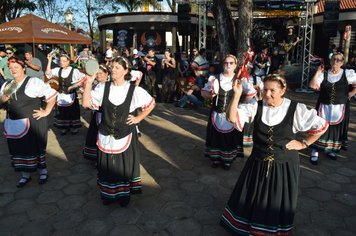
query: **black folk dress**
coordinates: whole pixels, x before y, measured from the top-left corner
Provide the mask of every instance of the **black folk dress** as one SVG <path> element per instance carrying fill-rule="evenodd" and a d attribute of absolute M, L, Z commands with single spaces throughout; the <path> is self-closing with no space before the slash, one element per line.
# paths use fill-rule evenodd
<path fill-rule="evenodd" d="M 293 132 L 293 119 L 296 108 L 296 103 L 292 102 L 289 107 L 287 113 L 282 122 L 274 126 L 268 126 L 261 121 L 263 102 L 260 100 L 255 118 L 253 135 L 254 141 L 253 150 L 243 169 L 226 207 L 225 207 L 221 221 L 222 226 L 235 235 L 289 235 L 292 228 L 297 202 L 298 190 L 299 166 L 299 156 L 298 151 L 286 150 L 285 145 L 290 141 L 296 138 Z"/>
<path fill-rule="evenodd" d="M 21 137 L 13 137 L 11 138 L 7 135 L 8 148 L 11 155 L 12 163 L 16 171 L 33 172 L 37 170 L 37 168 L 42 169 L 46 168 L 45 156 L 47 143 L 48 129 L 48 123 L 46 118 L 36 119 L 32 116 L 34 110 L 40 110 L 41 106 L 41 98 L 31 98 L 25 94 L 25 89 L 30 77 L 27 77 L 16 92 L 16 98 L 12 99 L 7 105 L 7 119 L 12 120 L 9 122 L 15 122 L 21 119 L 27 119 L 28 123 L 27 127 L 29 127 L 26 134 Z"/>
<path fill-rule="evenodd" d="M 207 126 L 206 143 L 205 142 L 206 147 L 205 154 L 210 160 L 214 162 L 218 162 L 230 164 L 238 157 L 244 157 L 243 142 L 243 133 L 234 128 L 232 124 L 224 118 L 223 124 L 217 124 L 218 122 L 216 118 L 218 118 L 219 114 L 224 114 L 233 94 L 233 90 L 226 91 L 221 87 L 220 82 L 220 78 L 218 78 L 219 84 L 219 94 L 215 97 L 213 101 L 214 105 L 213 106 L 209 117 Z"/>
<path fill-rule="evenodd" d="M 110 86 L 111 82 L 106 82 L 104 92 L 103 101 L 101 106 L 102 118 L 99 128 L 99 132 L 104 135 L 111 135 L 116 139 L 121 139 L 131 134 L 131 141 L 127 144 L 128 146 L 125 151 L 118 153 L 110 153 L 110 151 L 104 152 L 99 147 L 98 154 L 98 160 L 97 164 L 98 172 L 98 184 L 100 191 L 102 200 L 109 201 L 121 200 L 130 198 L 130 194 L 141 193 L 140 160 L 140 155 L 138 145 L 138 138 L 136 129 L 134 125 L 127 125 L 126 122 L 129 114 L 130 105 L 136 85 L 131 84 L 124 102 L 116 107 L 112 102 L 109 101 Z"/>
<path fill-rule="evenodd" d="M 73 100 L 72 104 L 61 104 L 60 101 L 57 101 L 58 110 L 58 114 L 55 116 L 54 121 L 54 126 L 60 129 L 68 129 L 72 128 L 74 129 L 79 128 L 81 127 L 80 116 L 80 109 L 79 102 L 78 100 L 76 91 L 74 91 L 68 92 L 68 86 L 69 88 L 72 84 L 73 78 L 72 80 L 74 70 L 77 70 L 74 68 L 72 68 L 68 76 L 65 79 L 62 75 L 62 68 L 60 68 L 58 74 L 59 72 L 59 93 L 68 94 L 72 96 Z"/>

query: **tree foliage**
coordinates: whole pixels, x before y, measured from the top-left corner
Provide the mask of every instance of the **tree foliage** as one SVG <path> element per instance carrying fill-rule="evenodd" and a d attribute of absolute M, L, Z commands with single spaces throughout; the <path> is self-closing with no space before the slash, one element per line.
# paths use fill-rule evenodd
<path fill-rule="evenodd" d="M 63 5 L 59 5 L 58 1 L 56 0 L 38 0 L 37 3 L 37 10 L 40 14 L 43 17 L 47 20 L 53 23 L 56 18 L 57 20 L 62 18 L 64 13 Z"/>
<path fill-rule="evenodd" d="M 150 5 L 156 8 L 158 8 L 160 5 L 157 0 L 103 0 L 107 2 L 112 2 L 116 3 L 124 8 L 129 12 L 133 12 L 144 6 L 144 5 L 148 3 Z"/>
<path fill-rule="evenodd" d="M 32 11 L 36 10 L 36 6 L 34 2 L 29 0 L 0 0 L 0 23 L 3 23 L 19 17 L 21 16 L 22 12 L 27 10 Z"/>

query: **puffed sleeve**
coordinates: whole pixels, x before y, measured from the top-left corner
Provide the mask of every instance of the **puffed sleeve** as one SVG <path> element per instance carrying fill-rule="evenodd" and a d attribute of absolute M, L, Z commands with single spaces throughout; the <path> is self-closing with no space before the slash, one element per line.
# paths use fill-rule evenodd
<path fill-rule="evenodd" d="M 257 112 L 258 102 L 255 100 L 249 103 L 242 103 L 238 105 L 236 116 L 236 123 L 234 123 L 234 127 L 241 132 L 242 132 L 243 128 L 245 123 L 249 123 L 252 122 Z"/>
<path fill-rule="evenodd" d="M 48 78 L 58 77 L 59 75 L 59 71 L 60 67 L 56 67 L 50 70 L 50 74 L 46 74 L 46 76 L 50 77 Z"/>
<path fill-rule="evenodd" d="M 209 76 L 208 80 L 204 87 L 203 86 L 202 90 L 207 91 L 211 91 L 214 87 L 214 82 L 217 81 L 215 76 Z"/>
<path fill-rule="evenodd" d="M 78 70 L 79 69 L 74 68 L 72 79 L 72 84 L 84 81 L 86 77 L 86 75 Z"/>
<path fill-rule="evenodd" d="M 105 83 L 98 83 L 95 88 L 91 91 L 91 99 L 90 104 L 91 102 L 91 108 L 94 110 L 98 110 L 99 108 L 102 104 L 104 93 Z"/>
<path fill-rule="evenodd" d="M 356 75 L 355 70 L 351 69 L 347 69 L 346 68 L 345 73 L 348 83 L 354 87 L 356 87 Z"/>
<path fill-rule="evenodd" d="M 130 75 L 131 73 L 131 80 L 129 81 L 134 81 L 138 80 L 142 78 L 143 74 L 141 71 L 135 70 L 131 70 Z"/>
<path fill-rule="evenodd" d="M 298 103 L 297 105 L 295 115 L 294 113 L 293 129 L 295 133 L 300 132 L 308 132 L 308 134 L 317 134 L 324 133 L 327 129 L 329 125 L 327 121 L 321 117 L 317 115 L 317 111 L 314 109 L 308 109 L 305 104 Z"/>
<path fill-rule="evenodd" d="M 133 98 L 131 104 L 130 111 L 134 110 L 138 108 L 142 108 L 142 110 L 145 110 L 153 106 L 154 106 L 155 102 L 154 98 L 144 89 L 138 86 L 136 86 L 134 91 Z"/>
<path fill-rule="evenodd" d="M 57 96 L 58 92 L 52 88 L 51 88 L 49 84 L 47 84 L 42 80 L 38 78 L 34 77 L 30 77 L 29 81 L 26 86 L 25 92 L 28 96 L 33 97 L 43 97 L 45 98 L 45 102 L 47 102 L 53 99 Z"/>
<path fill-rule="evenodd" d="M 324 72 L 320 73 L 316 80 L 317 83 L 320 87 L 320 85 L 324 79 Z"/>

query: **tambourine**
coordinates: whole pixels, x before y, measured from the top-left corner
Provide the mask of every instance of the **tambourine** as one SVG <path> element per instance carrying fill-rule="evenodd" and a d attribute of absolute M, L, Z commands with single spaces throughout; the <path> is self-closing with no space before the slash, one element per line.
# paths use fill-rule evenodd
<path fill-rule="evenodd" d="M 88 59 L 85 64 L 84 69 L 86 74 L 90 76 L 92 76 L 96 74 L 98 72 L 99 68 L 99 64 L 97 60 L 95 59 Z"/>
<path fill-rule="evenodd" d="M 18 88 L 18 83 L 14 80 L 12 80 L 6 84 L 3 91 L 3 94 L 7 96 L 10 96 L 16 92 Z"/>

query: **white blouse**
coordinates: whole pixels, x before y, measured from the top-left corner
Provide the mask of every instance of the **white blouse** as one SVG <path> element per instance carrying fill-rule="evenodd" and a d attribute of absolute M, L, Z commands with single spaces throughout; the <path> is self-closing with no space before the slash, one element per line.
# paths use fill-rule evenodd
<path fill-rule="evenodd" d="M 343 104 L 320 104 L 319 110 L 318 111 L 320 116 L 327 120 L 328 121 L 330 125 L 334 125 L 338 124 L 343 120 L 345 112 L 345 105 Z M 356 87 L 356 75 L 355 70 L 351 69 L 346 69 L 345 72 L 346 77 L 349 85 Z M 344 71 L 342 68 L 337 74 L 333 74 L 329 69 L 327 76 L 327 81 L 331 83 L 335 83 L 339 81 L 341 78 Z M 324 79 L 324 73 L 321 73 L 317 79 L 317 83 L 319 88 Z"/>
<path fill-rule="evenodd" d="M 233 125 L 226 118 L 226 113 L 219 113 L 215 111 L 213 111 L 210 118 L 216 130 L 221 133 L 227 133 L 231 132 L 235 129 Z M 248 100 L 249 102 L 255 100 L 253 99 L 248 99 L 255 96 L 257 92 L 256 91 L 253 87 L 253 84 L 249 83 L 246 78 L 242 80 L 243 94 L 247 95 L 246 101 Z M 209 76 L 208 81 L 205 86 L 202 90 L 208 91 L 212 91 L 213 89 L 216 94 L 220 93 L 219 92 L 219 83 L 218 79 L 214 76 Z M 228 91 L 232 89 L 233 83 L 232 77 L 225 77 L 221 72 L 220 77 L 220 83 L 221 87 L 224 91 Z"/>
<path fill-rule="evenodd" d="M 31 77 L 26 85 L 25 89 L 24 91 L 27 96 L 32 98 L 41 97 L 45 97 L 45 101 L 47 102 L 55 98 L 58 93 L 57 91 L 51 88 L 49 84 L 47 84 L 42 80 L 38 78 L 34 77 Z M 4 83 L 0 91 L 0 97 L 1 95 L 2 97 L 5 86 L 5 84 Z M 19 83 L 18 84 L 18 88 L 23 84 L 25 80 L 24 80 Z M 14 97 L 16 100 L 16 94 L 15 92 Z"/>
<path fill-rule="evenodd" d="M 120 153 L 125 151 L 129 147 L 132 138 L 132 134 L 130 134 L 125 137 L 120 139 L 116 139 L 110 135 L 106 136 L 100 133 L 100 130 L 98 134 L 97 144 L 99 149 L 104 152 L 109 153 Z M 155 105 L 155 101 L 147 91 L 140 87 L 136 86 L 134 90 L 129 110 L 131 112 L 138 108 L 142 108 L 143 111 Z M 130 86 L 130 82 L 126 81 L 122 86 L 116 86 L 111 83 L 110 88 L 109 96 L 108 100 L 116 106 L 121 105 L 125 100 Z M 94 110 L 98 110 L 101 105 L 102 105 L 104 93 L 105 83 L 99 83 L 91 92 L 91 108 Z"/>
<path fill-rule="evenodd" d="M 73 74 L 71 84 L 74 84 L 84 80 L 86 75 L 77 69 L 70 67 L 68 67 L 63 69 L 61 74 L 63 78 L 67 78 L 69 75 L 72 69 L 73 69 Z M 57 105 L 63 107 L 67 107 L 73 104 L 75 99 L 76 94 L 75 94 L 73 90 L 72 92 L 68 94 L 64 93 L 59 93 L 57 97 Z M 56 68 L 51 69 L 51 73 L 48 76 L 50 77 L 48 78 L 59 77 L 59 73 L 60 67 L 56 67 Z"/>
<path fill-rule="evenodd" d="M 294 114 L 293 123 L 293 133 L 304 132 L 309 131 L 309 133 L 315 134 L 324 132 L 328 128 L 328 124 L 326 120 L 317 115 L 317 111 L 314 109 L 308 109 L 305 104 L 298 103 Z M 263 123 L 269 126 L 273 126 L 277 125 L 282 122 L 287 113 L 289 107 L 291 103 L 291 99 L 284 98 L 282 104 L 277 107 L 272 107 L 268 106 L 265 102 L 263 102 L 262 115 L 261 119 Z M 245 104 L 240 104 L 238 108 L 237 117 L 237 121 L 234 125 L 238 130 L 242 131 L 243 127 L 246 122 L 252 122 L 254 118 L 257 113 L 258 105 L 258 101 L 253 103 Z"/>

